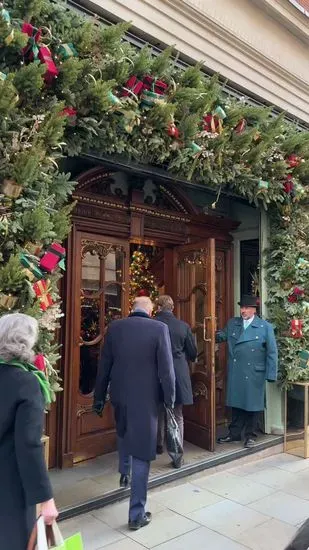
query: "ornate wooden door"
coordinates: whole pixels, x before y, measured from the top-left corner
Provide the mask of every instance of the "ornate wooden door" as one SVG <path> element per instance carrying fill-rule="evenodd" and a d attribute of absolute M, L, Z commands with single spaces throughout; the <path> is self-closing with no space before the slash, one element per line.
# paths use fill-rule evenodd
<path fill-rule="evenodd" d="M 95 383 L 99 356 L 106 329 L 110 321 L 127 315 L 128 311 L 129 257 L 129 245 L 128 241 L 79 232 L 76 236 L 76 247 L 78 260 L 75 269 L 75 275 L 73 292 L 75 297 L 74 309 L 75 313 L 74 319 L 73 354 L 72 368 L 75 372 L 72 379 L 75 416 L 72 438 L 73 461 L 78 462 L 114 450 L 116 441 L 112 408 L 110 404 L 106 405 L 102 419 L 92 412 L 93 394 Z"/>
<path fill-rule="evenodd" d="M 215 442 L 215 332 L 216 325 L 215 312 L 216 305 L 215 296 L 215 239 L 207 239 L 201 242 L 177 247 L 177 284 L 176 315 L 190 324 L 195 335 L 198 351 L 198 355 L 196 363 L 192 365 L 192 383 L 194 399 L 194 405 L 185 408 L 185 439 L 207 450 L 214 450 Z"/>

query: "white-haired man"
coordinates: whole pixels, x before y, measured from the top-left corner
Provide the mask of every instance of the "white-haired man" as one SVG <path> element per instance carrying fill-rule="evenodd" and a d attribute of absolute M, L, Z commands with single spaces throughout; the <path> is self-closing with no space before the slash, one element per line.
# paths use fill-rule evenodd
<path fill-rule="evenodd" d="M 132 468 L 131 493 L 129 512 L 129 529 L 136 530 L 148 525 L 151 520 L 151 514 L 145 512 L 150 462 L 156 458 L 156 447 L 159 404 L 162 393 L 166 406 L 173 407 L 175 398 L 175 378 L 169 333 L 165 325 L 151 319 L 153 305 L 149 297 L 139 297 L 134 302 L 132 312 L 128 318 L 112 322 L 105 336 L 105 340 L 99 366 L 94 399 L 94 408 L 98 414 L 102 414 L 109 383 L 112 404 L 114 408 L 119 448 L 119 465 L 121 486 L 126 486 L 129 480 L 130 470 Z"/>

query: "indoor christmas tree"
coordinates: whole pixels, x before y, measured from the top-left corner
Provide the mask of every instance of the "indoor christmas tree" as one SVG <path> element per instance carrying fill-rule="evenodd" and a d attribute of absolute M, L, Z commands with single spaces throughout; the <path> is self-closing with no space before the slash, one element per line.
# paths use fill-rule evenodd
<path fill-rule="evenodd" d="M 158 289 L 156 284 L 155 279 L 151 272 L 149 268 L 149 258 L 142 251 L 136 250 L 132 255 L 130 267 L 130 306 L 136 297 L 141 296 L 148 296 L 154 302 L 158 295 Z"/>

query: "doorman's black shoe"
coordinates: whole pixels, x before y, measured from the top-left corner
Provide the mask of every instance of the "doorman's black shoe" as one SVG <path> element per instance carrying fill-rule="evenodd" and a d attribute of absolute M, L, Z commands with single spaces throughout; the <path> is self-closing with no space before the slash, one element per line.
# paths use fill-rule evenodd
<path fill-rule="evenodd" d="M 157 455 L 162 455 L 164 452 L 163 446 L 161 445 L 157 445 L 156 452 Z"/>
<path fill-rule="evenodd" d="M 124 488 L 124 489 L 128 488 L 130 481 L 129 476 L 127 475 L 121 475 L 120 478 L 120 483 L 119 481 L 120 488 Z"/>
<path fill-rule="evenodd" d="M 233 438 L 232 436 L 228 435 L 227 436 L 218 438 L 217 442 L 220 444 L 229 443 L 237 441 L 241 441 L 241 438 Z"/>
<path fill-rule="evenodd" d="M 152 519 L 152 516 L 150 512 L 146 512 L 144 516 L 141 518 L 134 521 L 129 521 L 128 526 L 130 530 L 138 530 L 143 527 L 148 526 Z"/>
<path fill-rule="evenodd" d="M 244 447 L 247 448 L 253 448 L 256 444 L 255 440 L 253 438 L 249 438 L 245 440 Z"/>

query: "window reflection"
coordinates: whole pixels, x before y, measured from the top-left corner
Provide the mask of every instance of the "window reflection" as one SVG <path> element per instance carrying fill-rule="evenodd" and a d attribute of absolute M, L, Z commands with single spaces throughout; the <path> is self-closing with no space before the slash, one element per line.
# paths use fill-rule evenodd
<path fill-rule="evenodd" d="M 81 332 L 80 361 L 80 392 L 85 395 L 93 393 L 96 377 L 100 350 L 106 329 L 110 322 L 122 318 L 122 286 L 124 263 L 124 258 L 122 250 L 112 250 L 110 244 L 107 251 L 101 242 L 95 250 L 95 242 L 93 249 L 85 253 L 82 259 L 81 288 Z"/>

